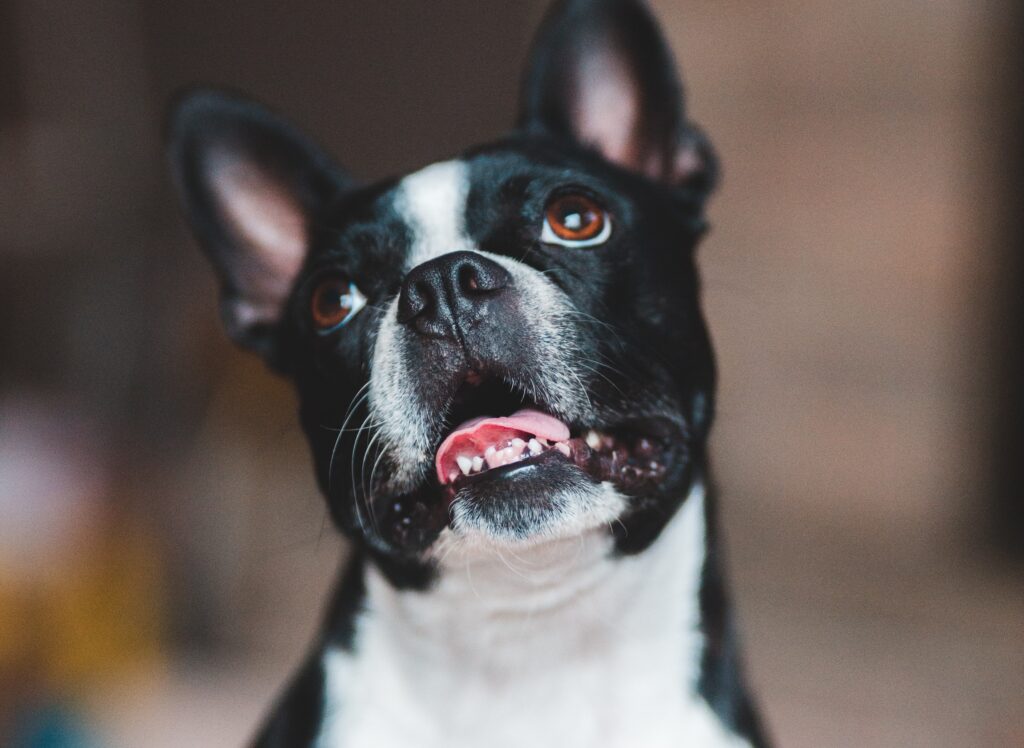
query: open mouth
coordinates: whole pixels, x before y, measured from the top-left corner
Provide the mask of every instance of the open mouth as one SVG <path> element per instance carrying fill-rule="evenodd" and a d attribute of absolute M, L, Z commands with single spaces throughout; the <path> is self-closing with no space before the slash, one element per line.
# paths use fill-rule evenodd
<path fill-rule="evenodd" d="M 545 411 L 542 405 L 533 402 L 505 386 L 491 382 L 480 383 L 473 376 L 456 397 L 450 420 L 456 424 L 435 453 L 435 467 L 439 482 L 453 492 L 472 484 L 511 476 L 525 468 L 550 463 L 572 464 L 596 482 L 610 481 L 628 492 L 640 491 L 661 481 L 666 472 L 669 443 L 663 430 L 649 424 L 634 424 L 627 428 L 573 427 Z"/>

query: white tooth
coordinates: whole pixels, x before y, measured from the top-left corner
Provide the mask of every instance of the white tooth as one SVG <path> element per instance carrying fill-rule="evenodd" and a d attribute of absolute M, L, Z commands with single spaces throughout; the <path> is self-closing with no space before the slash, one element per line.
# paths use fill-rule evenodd
<path fill-rule="evenodd" d="M 571 452 L 569 445 L 565 442 L 559 442 L 554 445 L 554 448 L 568 458 L 570 456 Z"/>
<path fill-rule="evenodd" d="M 510 445 L 516 449 L 521 450 L 525 448 L 527 443 L 523 440 L 519 438 L 515 438 L 511 441 Z"/>
<path fill-rule="evenodd" d="M 528 443 L 528 447 L 529 451 L 533 454 L 537 454 L 541 452 L 543 448 L 536 438 L 532 438 Z"/>
<path fill-rule="evenodd" d="M 518 455 L 515 449 L 510 446 L 502 450 L 503 458 L 505 465 L 513 462 L 517 459 Z"/>
<path fill-rule="evenodd" d="M 495 454 L 496 449 L 492 444 L 486 448 L 484 455 L 485 459 Z"/>
<path fill-rule="evenodd" d="M 484 462 L 483 457 L 477 456 L 472 459 L 472 469 L 474 472 L 478 472 L 482 469 Z"/>
<path fill-rule="evenodd" d="M 600 448 L 602 441 L 600 436 L 593 430 L 589 430 L 585 437 L 585 441 L 590 448 L 596 450 Z"/>
<path fill-rule="evenodd" d="M 458 470 L 454 470 L 449 473 L 448 482 L 450 483 L 454 481 L 458 476 L 459 475 L 459 471 Z"/>
<path fill-rule="evenodd" d="M 463 475 L 469 475 L 472 468 L 473 462 L 472 458 L 465 456 L 457 456 L 457 463 Z"/>

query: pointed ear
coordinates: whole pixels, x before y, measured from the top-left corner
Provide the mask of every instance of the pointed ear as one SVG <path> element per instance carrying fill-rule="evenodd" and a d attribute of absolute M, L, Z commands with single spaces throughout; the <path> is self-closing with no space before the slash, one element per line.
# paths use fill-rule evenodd
<path fill-rule="evenodd" d="M 672 54 L 650 12 L 640 0 L 560 0 L 551 8 L 535 40 L 523 88 L 519 124 L 525 131 L 568 138 L 595 150 L 609 161 L 649 177 L 675 186 L 695 188 L 705 195 L 713 189 L 717 168 L 714 152 L 704 135 L 685 118 L 683 93 Z"/>
<path fill-rule="evenodd" d="M 308 252 L 311 224 L 327 202 L 344 188 L 347 181 L 315 144 L 268 110 L 244 98 L 212 90 L 196 90 L 180 96 L 171 108 L 167 129 L 168 155 L 177 190 L 193 232 L 212 263 L 220 281 L 222 317 L 229 336 L 239 344 L 261 354 L 273 362 L 275 332 L 287 297 Z"/>

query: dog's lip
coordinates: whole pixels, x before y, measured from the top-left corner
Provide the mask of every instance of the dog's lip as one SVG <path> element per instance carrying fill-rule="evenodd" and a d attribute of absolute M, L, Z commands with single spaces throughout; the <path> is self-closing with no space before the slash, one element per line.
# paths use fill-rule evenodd
<path fill-rule="evenodd" d="M 547 464 L 558 463 L 571 464 L 571 459 L 554 450 L 550 450 L 523 459 L 513 463 L 489 469 L 485 471 L 467 476 L 461 475 L 446 486 L 452 496 L 459 491 L 483 483 L 505 479 L 516 476 L 515 474 L 534 469 Z"/>
<path fill-rule="evenodd" d="M 659 417 L 651 419 L 637 419 L 616 428 L 573 428 L 569 438 L 538 453 L 523 457 L 510 463 L 468 474 L 461 473 L 442 484 L 451 500 L 463 490 L 487 482 L 517 477 L 515 473 L 553 463 L 563 463 L 576 469 L 596 483 L 608 481 L 631 493 L 641 494 L 655 488 L 669 472 L 671 466 L 687 452 L 685 431 L 669 419 Z"/>

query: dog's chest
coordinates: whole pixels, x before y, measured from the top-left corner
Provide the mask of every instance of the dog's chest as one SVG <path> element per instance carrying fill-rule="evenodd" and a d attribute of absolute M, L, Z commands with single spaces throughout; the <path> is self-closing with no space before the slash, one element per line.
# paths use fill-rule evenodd
<path fill-rule="evenodd" d="M 702 646 L 697 605 L 704 537 L 702 495 L 695 491 L 660 541 L 641 557 L 612 560 L 588 546 L 598 539 L 572 540 L 577 547 L 561 561 L 505 556 L 497 567 L 468 564 L 460 575 L 454 573 L 433 593 L 396 593 L 371 575 L 368 579 L 368 608 L 359 621 L 354 652 L 328 651 L 325 656 L 325 710 L 318 743 L 322 748 L 458 747 L 464 746 L 581 748 L 599 746 L 726 746 L 743 744 L 726 731 L 696 690 Z"/>
<path fill-rule="evenodd" d="M 354 663 L 335 662 L 328 668 L 332 675 L 347 679 L 356 689 L 365 688 L 368 698 L 361 698 L 347 689 L 334 719 L 326 721 L 318 745 L 324 748 L 407 748 L 411 746 L 426 748 L 520 748 L 527 746 L 542 748 L 661 748 L 735 746 L 744 744 L 727 734 L 705 702 L 684 687 L 683 668 L 647 659 L 626 663 L 617 657 L 581 663 L 550 662 L 543 672 L 536 671 L 530 676 L 503 677 L 495 672 L 484 677 L 451 665 L 452 672 L 436 674 L 431 680 L 432 694 L 410 693 L 391 676 Z M 522 658 L 534 656 L 523 651 Z"/>

